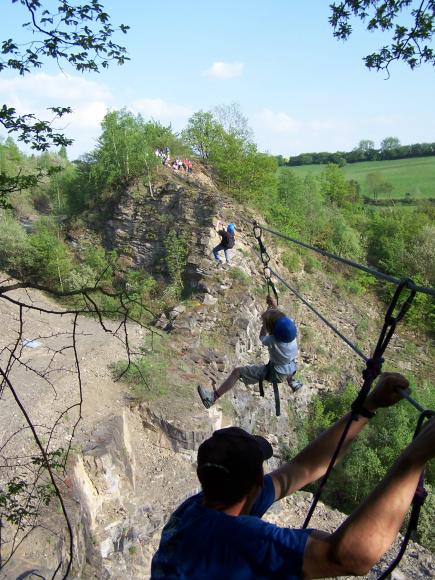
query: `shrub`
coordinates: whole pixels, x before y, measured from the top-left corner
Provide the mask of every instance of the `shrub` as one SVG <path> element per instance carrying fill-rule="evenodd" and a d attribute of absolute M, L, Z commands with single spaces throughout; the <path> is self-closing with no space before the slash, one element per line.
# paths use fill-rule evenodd
<path fill-rule="evenodd" d="M 243 285 L 245 285 L 249 284 L 250 280 L 250 276 L 241 269 L 237 267 L 232 267 L 229 271 L 230 275 L 233 280 L 238 282 Z"/>
<path fill-rule="evenodd" d="M 174 229 L 171 229 L 166 237 L 164 241 L 164 245 L 166 253 L 165 259 L 171 282 L 171 291 L 175 297 L 179 296 L 183 289 L 183 284 L 182 277 L 186 266 L 186 262 L 188 254 L 188 244 L 187 235 L 184 231 L 178 232 Z"/>
<path fill-rule="evenodd" d="M 402 450 L 412 439 L 417 417 L 414 408 L 405 401 L 393 407 L 382 410 L 367 426 L 352 446 L 351 452 L 334 468 L 322 497 L 324 501 L 333 507 L 348 513 L 355 509 L 365 498 L 385 474 Z M 355 386 L 349 384 L 341 394 L 330 394 L 314 400 L 302 427 L 298 432 L 300 448 L 330 426 L 348 410 L 357 393 Z M 428 548 L 434 547 L 435 533 L 429 523 L 433 517 L 435 504 L 433 499 L 426 502 L 422 510 L 421 525 L 418 534 L 419 541 Z M 435 395 L 431 385 L 426 384 L 420 387 L 416 396 L 421 404 L 426 408 L 435 408 Z M 435 484 L 435 467 L 432 462 L 426 468 L 426 480 L 429 487 Z M 315 488 L 310 485 L 310 491 Z"/>
<path fill-rule="evenodd" d="M 115 380 L 122 380 L 128 384 L 134 397 L 139 400 L 152 400 L 161 397 L 167 393 L 167 389 L 165 377 L 165 372 L 167 369 L 167 363 L 161 355 L 161 353 L 153 352 L 134 361 L 129 366 L 127 361 L 121 361 L 113 364 L 112 369 Z"/>
<path fill-rule="evenodd" d="M 301 261 L 299 255 L 295 252 L 291 250 L 286 250 L 282 256 L 282 260 L 283 264 L 289 272 L 298 272 L 301 267 Z"/>
<path fill-rule="evenodd" d="M 20 224 L 14 218 L 11 213 L 4 211 L 0 213 L 0 268 L 13 274 L 22 277 L 27 270 L 31 262 L 31 247 L 28 236 Z"/>
<path fill-rule="evenodd" d="M 59 229 L 54 222 L 45 218 L 39 221 L 36 225 L 36 231 L 30 237 L 30 244 L 32 248 L 32 254 L 33 262 L 29 269 L 30 277 L 34 280 L 54 288 L 64 289 L 64 282 L 72 270 L 73 264 L 71 253 L 61 238 Z"/>

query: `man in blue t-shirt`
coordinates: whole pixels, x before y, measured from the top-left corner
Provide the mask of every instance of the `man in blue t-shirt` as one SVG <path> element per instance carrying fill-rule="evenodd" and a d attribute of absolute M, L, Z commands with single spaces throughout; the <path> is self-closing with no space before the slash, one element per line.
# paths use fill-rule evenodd
<path fill-rule="evenodd" d="M 359 508 L 332 534 L 315 530 L 295 530 L 281 527 L 262 521 L 261 517 L 274 502 L 300 489 L 323 475 L 348 420 L 346 415 L 299 453 L 293 460 L 267 475 L 263 475 L 263 461 L 273 456 L 272 446 L 262 437 L 252 435 L 236 426 L 218 430 L 198 448 L 197 471 L 203 491 L 185 501 L 171 516 L 162 533 L 160 545 L 152 561 L 151 578 L 156 579 L 212 580 L 283 579 L 318 578 L 365 574 L 381 557 L 395 539 L 411 501 L 425 463 L 435 455 L 435 420 L 431 420 L 402 454 L 385 478 Z M 396 373 L 384 373 L 370 394 L 358 419 L 352 422 L 345 440 L 344 448 L 353 441 L 377 409 L 393 405 L 401 399 L 400 391 L 408 388 L 408 380 Z"/>

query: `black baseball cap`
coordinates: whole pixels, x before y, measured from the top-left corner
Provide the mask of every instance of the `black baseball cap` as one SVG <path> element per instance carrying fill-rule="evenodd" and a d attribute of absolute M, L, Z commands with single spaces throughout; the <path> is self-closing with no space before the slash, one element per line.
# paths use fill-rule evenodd
<path fill-rule="evenodd" d="M 198 450 L 197 467 L 197 473 L 206 499 L 211 501 L 227 503 L 233 503 L 243 498 L 253 486 L 261 480 L 263 461 L 269 459 L 273 454 L 272 446 L 264 437 L 253 435 L 238 427 L 228 427 L 214 432 L 212 436 L 201 444 Z"/>

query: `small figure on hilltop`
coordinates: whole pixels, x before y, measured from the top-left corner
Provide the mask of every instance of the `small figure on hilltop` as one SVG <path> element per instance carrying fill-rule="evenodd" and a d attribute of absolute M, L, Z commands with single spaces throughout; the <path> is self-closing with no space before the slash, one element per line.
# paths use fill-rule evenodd
<path fill-rule="evenodd" d="M 268 308 L 262 315 L 262 325 L 259 336 L 261 343 L 269 349 L 269 362 L 265 365 L 251 365 L 234 368 L 231 373 L 218 389 L 209 390 L 200 385 L 198 387 L 198 393 L 205 407 L 209 408 L 223 395 L 233 388 L 239 379 L 247 385 L 259 383 L 260 380 L 275 381 L 279 383 L 287 380 L 289 385 L 296 392 L 303 384 L 293 379 L 295 373 L 297 369 L 296 360 L 298 353 L 297 338 L 297 328 L 295 322 L 278 309 L 273 299 L 269 295 L 266 299 Z"/>
<path fill-rule="evenodd" d="M 224 264 L 219 255 L 219 252 L 223 251 L 225 256 L 226 262 L 229 266 L 231 263 L 231 256 L 229 250 L 233 248 L 235 244 L 235 225 L 232 223 L 228 224 L 226 230 L 222 227 L 220 227 L 224 225 L 218 220 L 216 227 L 217 233 L 221 236 L 221 241 L 212 251 L 215 259 L 218 265 Z"/>
<path fill-rule="evenodd" d="M 348 413 L 302 450 L 289 462 L 264 476 L 263 462 L 273 456 L 273 449 L 267 440 L 236 427 L 220 429 L 199 446 L 197 460 L 197 475 L 203 491 L 185 500 L 170 517 L 162 532 L 159 548 L 152 560 L 151 579 L 187 578 L 191 580 L 249 579 L 314 579 L 366 574 L 386 552 L 397 536 L 411 502 L 425 464 L 435 456 L 435 418 L 431 419 L 402 453 L 384 478 L 358 508 L 332 533 L 314 529 L 293 529 L 272 524 L 261 519 L 272 504 L 301 489 L 324 475 L 349 419 Z M 364 405 L 346 433 L 343 451 L 355 440 L 377 410 L 395 405 L 401 398 L 401 391 L 408 388 L 408 381 L 399 373 L 384 373 L 368 396 Z"/>

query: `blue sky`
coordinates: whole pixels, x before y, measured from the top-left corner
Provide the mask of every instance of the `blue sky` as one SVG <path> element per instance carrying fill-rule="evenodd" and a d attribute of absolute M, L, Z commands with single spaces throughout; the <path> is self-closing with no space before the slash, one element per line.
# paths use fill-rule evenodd
<path fill-rule="evenodd" d="M 260 148 L 275 154 L 291 155 L 309 151 L 351 150 L 362 139 L 373 139 L 377 145 L 386 136 L 397 136 L 403 144 L 435 140 L 435 78 L 433 68 L 427 65 L 413 72 L 400 63 L 393 64 L 387 81 L 385 73 L 369 72 L 361 58 L 381 45 L 382 35 L 369 33 L 356 23 L 355 32 L 346 43 L 334 39 L 329 21 L 329 0 L 241 0 L 210 2 L 195 0 L 152 2 L 145 0 L 102 0 L 114 23 L 128 24 L 132 28 L 126 36 L 120 34 L 117 40 L 126 45 L 131 61 L 122 67 L 114 66 L 101 74 L 81 75 L 66 67 L 61 72 L 53 62 L 22 79 L 9 72 L 0 76 L 0 98 L 22 112 L 43 112 L 47 106 L 69 104 L 75 112 L 61 127 L 76 140 L 69 156 L 74 157 L 92 149 L 99 132 L 99 123 L 107 110 L 125 107 L 181 130 L 192 113 L 200 109 L 206 110 L 225 103 L 237 102 L 248 119 Z M 21 5 L 3 0 L 0 39 L 15 37 L 23 12 Z"/>

